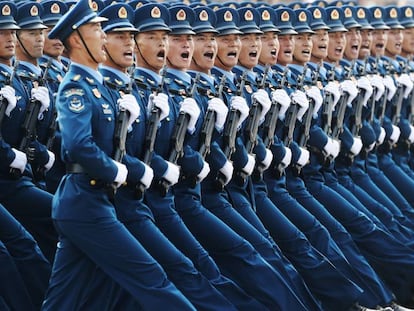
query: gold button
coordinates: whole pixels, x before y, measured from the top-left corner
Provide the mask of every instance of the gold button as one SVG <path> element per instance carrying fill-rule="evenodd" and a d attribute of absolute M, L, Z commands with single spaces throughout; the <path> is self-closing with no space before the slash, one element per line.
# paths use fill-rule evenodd
<path fill-rule="evenodd" d="M 90 185 L 93 186 L 97 185 L 96 184 L 96 180 L 92 179 L 90 181 Z"/>

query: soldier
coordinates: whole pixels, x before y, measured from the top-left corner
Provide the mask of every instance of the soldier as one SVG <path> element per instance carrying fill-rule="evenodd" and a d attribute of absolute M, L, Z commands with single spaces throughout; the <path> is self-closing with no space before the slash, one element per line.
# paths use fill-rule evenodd
<path fill-rule="evenodd" d="M 106 38 L 100 23 L 108 19 L 96 15 L 87 0 L 81 0 L 60 20 L 49 34 L 50 39 L 58 38 L 65 44 L 71 59 L 71 65 L 60 86 L 57 98 L 57 105 L 62 141 L 63 159 L 67 166 L 67 173 L 63 178 L 55 194 L 52 214 L 60 239 L 49 287 L 42 309 L 46 310 L 67 309 L 78 309 L 86 297 L 82 297 L 85 288 L 95 273 L 97 265 L 109 277 L 138 301 L 141 308 L 152 310 L 162 309 L 167 303 L 171 310 L 196 310 L 191 304 L 166 277 L 165 273 L 160 266 L 117 219 L 112 197 L 116 188 L 123 184 L 127 178 L 138 178 L 137 165 L 125 165 L 112 159 L 115 119 L 117 110 L 116 103 L 103 84 L 103 78 L 97 71 L 98 65 L 106 60 L 104 48 Z M 132 124 L 139 114 L 139 107 L 134 99 L 126 95 L 118 101 L 119 106 L 129 112 L 128 124 Z"/>

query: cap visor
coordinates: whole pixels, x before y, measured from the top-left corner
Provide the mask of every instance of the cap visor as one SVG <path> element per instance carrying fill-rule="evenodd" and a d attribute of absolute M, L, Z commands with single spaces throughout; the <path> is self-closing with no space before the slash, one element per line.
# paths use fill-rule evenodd
<path fill-rule="evenodd" d="M 7 23 L 1 24 L 0 22 L 0 29 L 5 30 L 17 30 L 21 29 L 18 25 L 11 23 Z"/>

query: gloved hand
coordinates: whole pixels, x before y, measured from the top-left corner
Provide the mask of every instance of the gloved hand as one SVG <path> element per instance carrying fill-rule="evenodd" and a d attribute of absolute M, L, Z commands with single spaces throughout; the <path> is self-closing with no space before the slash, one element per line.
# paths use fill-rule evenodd
<path fill-rule="evenodd" d="M 310 155 L 309 151 L 307 149 L 300 147 L 299 146 L 300 152 L 301 152 L 299 157 L 296 163 L 298 165 L 301 167 L 305 166 L 309 161 Z"/>
<path fill-rule="evenodd" d="M 362 142 L 361 138 L 357 137 L 353 137 L 353 143 L 350 149 L 350 152 L 355 156 L 359 154 L 361 150 L 363 145 Z"/>
<path fill-rule="evenodd" d="M 340 150 L 340 145 L 338 141 L 331 138 L 328 138 L 328 140 L 323 149 L 325 149 L 324 150 L 326 154 L 331 156 L 335 159 L 338 155 Z"/>
<path fill-rule="evenodd" d="M 382 127 L 381 126 L 380 133 L 377 140 L 377 144 L 380 145 L 384 142 L 386 134 L 386 132 L 384 128 Z"/>
<path fill-rule="evenodd" d="M 170 107 L 168 101 L 168 95 L 164 94 L 165 93 L 161 93 L 157 95 L 151 94 L 149 97 L 147 109 L 148 115 L 150 114 L 152 110 L 156 107 L 159 109 L 160 115 L 160 121 L 164 120 L 169 114 L 170 112 Z"/>
<path fill-rule="evenodd" d="M 17 101 L 17 99 L 15 95 L 15 89 L 12 87 L 7 85 L 7 86 L 2 87 L 0 90 L 0 95 L 4 97 L 7 101 L 7 106 L 5 111 L 5 115 L 9 117 L 12 110 L 16 107 Z"/>
<path fill-rule="evenodd" d="M 410 133 L 408 139 L 408 140 L 411 144 L 414 143 L 414 126 L 410 125 Z"/>
<path fill-rule="evenodd" d="M 267 92 L 264 89 L 260 89 L 258 90 L 252 94 L 252 101 L 256 100 L 261 106 L 261 112 L 259 120 L 263 121 L 267 112 L 269 111 L 271 105 L 271 101 Z"/>
<path fill-rule="evenodd" d="M 372 87 L 376 88 L 375 101 L 378 101 L 384 93 L 385 89 L 385 88 L 382 77 L 378 75 L 374 75 L 371 79 L 371 83 Z"/>
<path fill-rule="evenodd" d="M 117 100 L 120 110 L 124 110 L 128 112 L 129 112 L 128 127 L 132 125 L 138 117 L 140 114 L 140 107 L 135 97 L 131 94 L 126 94 L 121 97 L 121 98 Z"/>
<path fill-rule="evenodd" d="M 292 152 L 290 148 L 286 147 L 284 147 L 285 149 L 285 156 L 282 158 L 281 162 L 284 168 L 288 167 L 290 164 L 292 160 Z"/>
<path fill-rule="evenodd" d="M 266 148 L 266 154 L 265 158 L 261 161 L 261 165 L 263 166 L 264 170 L 267 170 L 270 166 L 272 162 L 273 158 L 273 154 L 272 154 L 271 150 Z"/>
<path fill-rule="evenodd" d="M 197 178 L 198 182 L 201 182 L 206 178 L 210 171 L 210 167 L 208 163 L 207 162 L 203 160 L 203 165 L 202 169 L 198 175 L 197 174 Z"/>
<path fill-rule="evenodd" d="M 411 92 L 413 88 L 413 83 L 408 75 L 409 74 L 400 74 L 402 75 L 397 78 L 397 83 L 399 83 L 403 85 L 405 87 L 404 92 L 404 98 L 408 98 L 408 97 Z"/>
<path fill-rule="evenodd" d="M 222 168 L 219 169 L 220 172 L 224 175 L 226 179 L 225 180 L 225 185 L 226 185 L 231 181 L 233 174 L 234 168 L 231 162 L 230 161 L 226 161 Z"/>
<path fill-rule="evenodd" d="M 231 100 L 231 108 L 234 109 L 235 109 L 240 112 L 240 116 L 238 126 L 239 128 L 243 122 L 248 116 L 249 112 L 249 108 L 244 98 L 240 96 L 233 96 Z"/>
<path fill-rule="evenodd" d="M 32 141 L 28 146 L 26 150 L 26 155 L 28 162 L 37 165 L 41 167 L 45 166 L 49 161 L 50 159 L 49 153 L 45 145 L 42 144 L 37 141 Z"/>
<path fill-rule="evenodd" d="M 276 89 L 278 90 L 272 91 L 271 96 L 273 103 L 276 103 L 280 105 L 279 114 L 279 119 L 284 120 L 286 112 L 289 107 L 291 103 L 291 100 L 289 96 L 285 90 L 281 89 Z"/>
<path fill-rule="evenodd" d="M 114 182 L 118 188 L 126 182 L 128 172 L 127 167 L 123 164 L 116 161 L 113 161 L 114 163 L 117 167 L 117 173 Z"/>
<path fill-rule="evenodd" d="M 149 166 L 147 164 L 143 163 L 145 168 L 144 173 L 140 180 L 140 181 L 143 185 L 145 189 L 148 189 L 153 181 L 154 175 L 153 169 Z"/>
<path fill-rule="evenodd" d="M 27 162 L 26 154 L 14 148 L 12 148 L 13 153 L 14 151 L 15 157 L 11 164 L 10 165 L 11 168 L 14 168 L 20 170 L 21 173 L 23 173 L 25 169 Z"/>
<path fill-rule="evenodd" d="M 317 118 L 318 112 L 323 103 L 323 99 L 319 88 L 315 86 L 311 86 L 306 92 L 306 94 L 309 98 L 313 99 L 314 103 L 314 107 L 312 113 L 314 118 Z"/>
<path fill-rule="evenodd" d="M 309 106 L 309 102 L 307 98 L 305 93 L 301 91 L 297 90 L 291 96 L 293 102 L 300 106 L 299 107 L 297 114 L 297 118 L 300 122 Z"/>
<path fill-rule="evenodd" d="M 195 130 L 195 126 L 200 114 L 200 108 L 199 108 L 197 103 L 196 102 L 193 98 L 185 98 L 182 102 L 181 104 L 180 111 L 181 112 L 188 114 L 190 117 L 190 119 L 188 123 L 187 129 L 189 133 L 193 133 Z"/>
<path fill-rule="evenodd" d="M 384 87 L 388 90 L 388 95 L 387 100 L 391 100 L 395 94 L 397 88 L 393 79 L 391 76 L 388 75 L 384 77 L 383 80 Z"/>
<path fill-rule="evenodd" d="M 343 95 L 344 91 L 345 92 L 349 94 L 348 99 L 346 104 L 348 107 L 352 107 L 352 102 L 358 94 L 358 90 L 356 86 L 353 81 L 349 80 L 346 80 L 340 83 L 340 89 Z"/>
<path fill-rule="evenodd" d="M 221 99 L 217 98 L 213 98 L 208 101 L 208 110 L 211 110 L 215 112 L 216 118 L 215 127 L 218 131 L 222 131 L 224 127 L 225 121 L 228 113 L 228 109 L 227 107 Z"/>
<path fill-rule="evenodd" d="M 242 169 L 243 172 L 248 175 L 251 175 L 255 166 L 255 159 L 253 155 L 249 154 L 247 155 L 248 159 L 248 160 L 246 164 Z"/>
<path fill-rule="evenodd" d="M 175 185 L 178 181 L 180 174 L 180 167 L 168 161 L 166 161 L 167 165 L 168 166 L 166 171 L 163 176 L 163 177 L 171 186 Z"/>
<path fill-rule="evenodd" d="M 390 136 L 390 141 L 393 143 L 391 144 L 395 144 L 398 140 L 400 136 L 401 132 L 398 126 L 392 125 L 392 129 L 393 128 L 392 132 Z"/>
<path fill-rule="evenodd" d="M 360 90 L 361 89 L 365 90 L 365 95 L 363 101 L 363 106 L 367 106 L 368 99 L 369 99 L 373 92 L 373 88 L 372 88 L 370 80 L 366 77 L 362 77 L 357 80 L 357 86 Z"/>
<path fill-rule="evenodd" d="M 327 93 L 328 93 L 332 94 L 333 98 L 333 107 L 335 107 L 339 100 L 341 95 L 338 83 L 331 81 L 324 87 L 324 91 Z"/>
<path fill-rule="evenodd" d="M 50 102 L 49 92 L 47 88 L 43 86 L 39 86 L 39 87 L 31 89 L 31 95 L 33 99 L 38 100 L 41 104 L 41 106 L 39 112 L 38 118 L 40 121 L 43 117 L 43 112 L 47 109 L 49 108 Z"/>
<path fill-rule="evenodd" d="M 53 165 L 55 161 L 55 154 L 52 152 L 48 150 L 47 151 L 49 158 L 48 162 L 44 165 L 45 170 L 48 171 L 50 170 Z"/>

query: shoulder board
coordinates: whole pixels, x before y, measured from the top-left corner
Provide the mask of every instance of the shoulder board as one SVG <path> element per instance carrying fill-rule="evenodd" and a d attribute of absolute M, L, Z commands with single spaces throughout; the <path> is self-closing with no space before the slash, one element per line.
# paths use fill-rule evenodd
<path fill-rule="evenodd" d="M 91 78 L 86 77 L 85 79 L 88 83 L 92 85 L 93 84 L 95 83 L 95 80 Z"/>
<path fill-rule="evenodd" d="M 72 81 L 76 81 L 75 82 L 80 80 L 81 79 L 81 75 L 79 74 L 76 75 L 71 78 Z"/>

